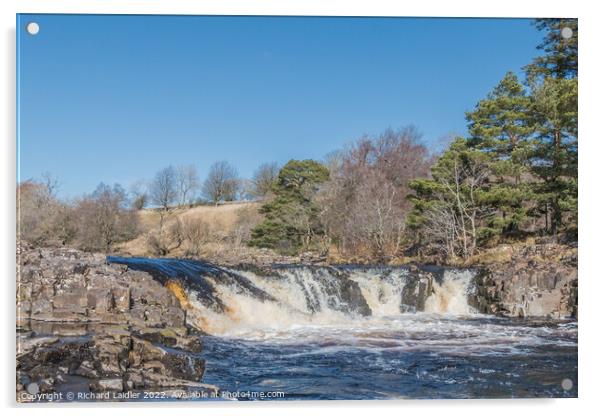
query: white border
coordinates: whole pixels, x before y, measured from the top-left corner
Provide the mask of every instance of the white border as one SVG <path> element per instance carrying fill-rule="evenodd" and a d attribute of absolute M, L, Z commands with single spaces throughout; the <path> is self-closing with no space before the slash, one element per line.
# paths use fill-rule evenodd
<path fill-rule="evenodd" d="M 0 4 L 3 36 L 0 66 L 3 97 L 0 103 L 4 133 L 1 175 L 3 202 L 0 228 L 3 234 L 0 247 L 3 287 L 2 347 L 1 390 L 4 406 L 14 407 L 14 357 L 15 203 L 15 13 L 72 13 L 290 15 L 408 16 L 527 17 L 578 17 L 580 29 L 580 128 L 581 132 L 580 155 L 580 238 L 579 385 L 579 399 L 559 400 L 509 400 L 366 402 L 247 403 L 242 405 L 224 403 L 178 404 L 163 404 L 89 405 L 21 406 L 20 412 L 53 415 L 81 414 L 134 413 L 139 406 L 149 415 L 164 415 L 168 412 L 207 412 L 228 415 L 239 413 L 255 415 L 270 415 L 345 412 L 352 415 L 364 415 L 373 408 L 380 414 L 399 414 L 490 415 L 517 413 L 574 414 L 596 409 L 601 370 L 599 362 L 601 314 L 595 306 L 600 303 L 602 276 L 599 272 L 599 243 L 601 235 L 599 207 L 601 202 L 599 160 L 602 153 L 602 136 L 597 121 L 600 117 L 600 48 L 596 40 L 602 39 L 600 13 L 595 10 L 594 1 L 539 1 L 509 0 L 496 2 L 468 0 L 423 0 L 410 2 L 374 0 L 309 0 L 303 1 L 281 0 L 227 0 L 217 1 L 195 0 L 3 0 Z"/>

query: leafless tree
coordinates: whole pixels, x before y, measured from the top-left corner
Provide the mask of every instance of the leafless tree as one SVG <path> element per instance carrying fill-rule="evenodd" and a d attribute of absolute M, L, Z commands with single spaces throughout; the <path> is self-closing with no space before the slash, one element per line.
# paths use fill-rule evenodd
<path fill-rule="evenodd" d="M 321 210 L 321 218 L 327 230 L 327 234 L 337 243 L 341 251 L 351 254 L 360 254 L 366 252 L 379 260 L 395 255 L 399 249 L 403 235 L 405 218 L 411 207 L 407 197 L 409 193 L 409 182 L 418 177 L 428 176 L 432 159 L 426 147 L 419 143 L 420 136 L 413 127 L 396 131 L 388 130 L 378 137 L 363 137 L 343 151 L 331 157 L 331 179 L 322 187 L 316 199 Z"/>
<path fill-rule="evenodd" d="M 51 175 L 45 174 L 41 181 L 27 180 L 17 185 L 17 239 L 40 245 L 65 244 L 70 242 L 75 238 L 76 228 L 72 207 L 56 198 L 57 181 L 53 179 Z"/>
<path fill-rule="evenodd" d="M 102 250 L 109 252 L 114 244 L 133 238 L 137 232 L 137 216 L 133 211 L 127 208 L 127 196 L 122 187 L 118 185 L 111 187 L 101 183 L 93 193 L 83 198 L 78 202 L 75 210 L 78 223 L 78 245 L 87 250 Z"/>
<path fill-rule="evenodd" d="M 256 198 L 263 198 L 272 192 L 273 186 L 277 180 L 279 171 L 280 169 L 278 163 L 274 162 L 269 163 L 265 163 L 259 166 L 253 175 L 252 184 L 253 184 L 252 193 Z"/>
<path fill-rule="evenodd" d="M 472 255 L 476 252 L 478 238 L 477 231 L 478 224 L 485 218 L 493 214 L 493 208 L 484 206 L 477 201 L 477 195 L 480 189 L 486 184 L 491 173 L 489 165 L 482 160 L 473 159 L 468 162 L 455 159 L 448 172 L 439 178 L 439 182 L 442 183 L 452 197 L 448 202 L 453 208 L 453 215 L 446 216 L 454 220 L 455 225 L 446 227 L 453 229 L 453 246 L 460 246 L 450 252 L 455 256 L 456 252 L 465 258 Z"/>
<path fill-rule="evenodd" d="M 176 177 L 178 194 L 179 204 L 181 206 L 190 203 L 194 192 L 198 189 L 200 181 L 198 175 L 195 165 L 188 165 L 186 166 L 178 166 L 176 170 Z"/>
<path fill-rule="evenodd" d="M 162 229 L 165 217 L 169 212 L 170 207 L 175 203 L 178 194 L 177 191 L 177 178 L 175 169 L 171 166 L 170 166 L 158 171 L 150 185 L 150 196 L 153 203 L 160 208 L 159 212 L 160 216 L 160 227 Z"/>
<path fill-rule="evenodd" d="M 60 186 L 60 184 L 57 178 L 49 172 L 44 172 L 42 175 L 42 183 L 44 187 L 47 197 L 51 199 L 55 199 L 58 190 Z"/>
<path fill-rule="evenodd" d="M 150 232 L 146 238 L 147 245 L 154 255 L 163 256 L 167 255 L 171 252 L 181 247 L 185 240 L 184 227 L 182 220 L 180 218 L 177 218 L 164 228 Z"/>
<path fill-rule="evenodd" d="M 213 164 L 205 181 L 204 181 L 202 190 L 204 195 L 212 202 L 216 204 L 223 201 L 232 201 L 236 199 L 239 183 L 238 174 L 236 169 L 232 165 L 225 161 L 220 161 Z"/>
<path fill-rule="evenodd" d="M 130 190 L 129 192 L 131 196 L 132 202 L 132 207 L 137 210 L 141 210 L 145 208 L 149 203 L 148 186 L 142 181 L 138 181 L 130 186 Z"/>
<path fill-rule="evenodd" d="M 425 219 L 425 223 L 421 230 L 421 237 L 422 243 L 429 243 L 431 247 L 438 248 L 443 255 L 448 258 L 454 258 L 458 256 L 457 243 L 461 237 L 458 218 L 456 211 L 453 205 L 441 200 L 431 206 L 429 210 L 424 215 Z"/>
<path fill-rule="evenodd" d="M 340 171 L 343 166 L 345 156 L 345 152 L 341 150 L 332 151 L 325 155 L 323 164 L 327 167 L 330 173 L 332 174 Z"/>
<path fill-rule="evenodd" d="M 243 207 L 237 211 L 235 223 L 229 237 L 236 249 L 240 247 L 251 239 L 251 233 L 254 228 L 262 222 L 263 217 L 256 208 L 250 207 Z"/>
<path fill-rule="evenodd" d="M 243 178 L 238 178 L 237 192 L 236 199 L 241 201 L 248 200 L 255 198 L 254 190 L 255 192 L 255 186 L 252 180 L 247 179 Z"/>
<path fill-rule="evenodd" d="M 182 220 L 182 230 L 184 238 L 187 242 L 188 247 L 187 251 L 187 255 L 198 256 L 202 246 L 210 241 L 210 229 L 209 224 L 202 220 L 184 217 Z"/>

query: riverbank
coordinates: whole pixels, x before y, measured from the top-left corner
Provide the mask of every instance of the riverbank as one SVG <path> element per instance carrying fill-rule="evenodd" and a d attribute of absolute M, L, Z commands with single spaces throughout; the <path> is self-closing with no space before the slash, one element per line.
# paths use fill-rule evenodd
<path fill-rule="evenodd" d="M 478 265 L 482 271 L 475 280 L 477 290 L 475 305 L 480 312 L 504 316 L 523 317 L 578 318 L 578 251 L 577 244 L 562 244 L 543 242 L 538 244 L 523 244 L 511 246 L 498 246 L 496 256 L 490 254 L 489 258 L 485 254 Z"/>
<path fill-rule="evenodd" d="M 71 400 L 69 393 L 75 395 L 75 399 L 107 393 L 107 400 L 131 400 L 118 394 L 124 392 L 171 394 L 175 397 L 196 392 L 207 395 L 217 395 L 217 387 L 201 383 L 206 363 L 201 357 L 202 346 L 198 332 L 186 324 L 186 312 L 172 293 L 146 273 L 132 271 L 123 266 L 106 264 L 105 255 L 87 253 L 67 248 L 34 248 L 26 244 L 21 244 L 17 256 L 19 277 L 17 281 L 17 401 L 24 402 L 40 400 L 45 401 L 54 394 L 63 394 L 61 400 Z"/>
<path fill-rule="evenodd" d="M 173 259 L 151 260 L 131 260 L 137 265 L 108 264 L 104 254 L 91 254 L 68 248 L 37 248 L 23 243 L 18 254 L 19 276 L 17 286 L 17 401 L 47 400 L 48 395 L 65 394 L 57 400 L 69 400 L 67 393 L 76 393 L 75 400 L 93 400 L 103 394 L 103 400 L 144 400 L 152 397 L 134 397 L 123 393 L 171 395 L 167 398 L 210 397 L 219 395 L 217 387 L 204 383 L 205 359 L 201 337 L 204 330 L 212 334 L 239 334 L 264 337 L 273 330 L 288 332 L 292 326 L 321 324 L 348 329 L 348 325 L 362 325 L 368 335 L 390 318 L 405 312 L 426 312 L 440 316 L 466 316 L 474 312 L 505 317 L 549 319 L 562 330 L 563 318 L 577 318 L 577 246 L 547 243 L 508 246 L 469 267 L 409 265 L 336 266 L 325 264 L 320 260 L 299 264 L 308 259 L 300 257 L 286 266 L 252 262 L 236 266 L 236 262 L 216 264 Z M 216 352 L 211 350 L 211 358 L 216 366 Z M 221 386 L 214 374 L 210 379 Z M 413 319 L 411 313 L 400 320 Z"/>

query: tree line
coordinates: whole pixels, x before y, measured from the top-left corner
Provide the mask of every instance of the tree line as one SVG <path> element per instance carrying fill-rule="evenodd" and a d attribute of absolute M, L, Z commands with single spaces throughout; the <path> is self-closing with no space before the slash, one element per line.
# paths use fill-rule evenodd
<path fill-rule="evenodd" d="M 279 169 L 276 162 L 265 163 L 259 166 L 250 180 L 240 178 L 235 167 L 226 161 L 220 161 L 211 165 L 206 179 L 201 182 L 195 165 L 169 166 L 159 170 L 149 182 L 136 182 L 128 192 L 121 184 L 108 185 L 101 182 L 94 191 L 70 201 L 61 200 L 57 195 L 59 181 L 47 172 L 38 180 L 27 180 L 18 184 L 17 191 L 18 225 L 18 238 L 38 245 L 57 244 L 71 244 L 83 249 L 93 251 L 98 250 L 108 252 L 117 244 L 136 238 L 141 232 L 137 211 L 149 208 L 157 211 L 159 215 L 159 232 L 149 235 L 148 242 L 154 254 L 164 255 L 180 245 L 184 239 L 190 240 L 192 246 L 197 248 L 208 233 L 205 223 L 189 221 L 183 224 L 179 219 L 166 230 L 163 225 L 176 208 L 189 207 L 200 204 L 217 204 L 238 200 L 260 200 L 268 196 Z"/>
<path fill-rule="evenodd" d="M 252 245 L 272 248 L 284 253 L 293 254 L 306 250 L 328 251 L 333 244 L 339 252 L 351 256 L 366 255 L 373 259 L 385 260 L 403 254 L 435 254 L 443 258 L 471 257 L 480 248 L 533 235 L 547 235 L 572 239 L 577 238 L 577 144 L 578 28 L 576 19 L 537 19 L 534 25 L 546 34 L 538 49 L 544 52 L 525 67 L 526 78 L 522 81 L 513 72 L 508 72 L 496 87 L 467 114 L 469 137 L 456 137 L 443 153 L 433 157 L 419 141 L 419 135 L 411 128 L 394 131 L 389 130 L 378 137 L 363 137 L 345 150 L 332 154 L 322 165 L 309 161 L 292 161 L 281 170 L 274 192 L 277 197 L 263 206 L 265 221 L 253 231 Z"/>
<path fill-rule="evenodd" d="M 50 237 L 74 242 L 87 249 L 105 249 L 136 234 L 136 211 L 149 207 L 158 211 L 160 218 L 159 232 L 148 237 L 154 253 L 164 255 L 188 240 L 190 246 L 199 247 L 206 232 L 200 225 L 177 220 L 164 230 L 163 224 L 174 208 L 202 203 L 218 204 L 238 200 L 261 200 L 260 219 L 247 227 L 241 240 L 248 246 L 271 249 L 282 254 L 297 255 L 304 252 L 337 255 L 343 259 L 368 258 L 374 261 L 386 261 L 402 255 L 435 255 L 441 258 L 468 258 L 485 247 L 534 235 L 573 239 L 577 238 L 577 61 L 578 22 L 573 19 L 537 19 L 534 25 L 545 34 L 539 48 L 543 53 L 525 66 L 524 80 L 509 71 L 485 98 L 466 114 L 469 136 L 454 138 L 444 151 L 435 155 L 421 142 L 420 133 L 414 128 L 389 129 L 376 136 L 365 136 L 320 160 L 291 160 L 281 167 L 276 163 L 264 163 L 248 181 L 240 177 L 235 167 L 224 161 L 213 163 L 204 182 L 200 179 L 194 166 L 164 167 L 146 185 L 138 184 L 128 193 L 119 186 L 99 185 L 96 191 L 77 200 L 75 204 L 64 204 L 55 197 L 55 184 L 50 179 L 20 183 L 21 233 L 27 239 L 40 241 Z"/>
<path fill-rule="evenodd" d="M 466 114 L 470 136 L 466 138 L 457 138 L 432 167 L 432 178 L 416 180 L 412 183 L 414 208 L 409 215 L 408 224 L 416 234 L 421 244 L 435 247 L 447 256 L 470 257 L 481 246 L 530 234 L 577 237 L 578 145 L 577 100 L 578 96 L 577 21 L 573 19 L 540 19 L 535 22 L 538 29 L 545 32 L 545 38 L 538 48 L 545 53 L 525 67 L 526 78 L 522 84 L 516 75 L 510 71 L 484 100 L 479 101 L 474 110 Z"/>

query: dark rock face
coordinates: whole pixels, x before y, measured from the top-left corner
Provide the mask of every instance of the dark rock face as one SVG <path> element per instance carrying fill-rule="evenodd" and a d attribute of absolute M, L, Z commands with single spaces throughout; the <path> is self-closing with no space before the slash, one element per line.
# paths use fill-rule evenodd
<path fill-rule="evenodd" d="M 348 314 L 355 314 L 363 316 L 369 316 L 373 313 L 362 294 L 358 283 L 350 279 L 348 273 L 333 267 L 311 266 L 307 266 L 280 267 L 275 269 L 275 278 L 286 279 L 292 278 L 296 280 L 298 285 L 304 293 L 308 309 L 313 312 L 319 312 L 326 308 L 339 311 Z M 313 284 L 307 285 L 302 282 L 310 275 Z M 327 298 L 326 305 L 321 303 L 321 298 L 320 293 L 324 294 Z M 277 275 L 279 271 L 284 274 Z"/>
<path fill-rule="evenodd" d="M 480 312 L 508 316 L 527 317 L 576 318 L 578 301 L 577 292 L 578 287 L 577 272 L 577 249 L 555 244 L 541 244 L 526 247 L 512 255 L 512 261 L 508 263 L 490 265 L 483 269 L 476 279 L 477 294 L 472 301 L 474 305 Z"/>
<path fill-rule="evenodd" d="M 409 278 L 402 291 L 401 312 L 407 312 L 424 311 L 427 298 L 433 293 L 433 274 L 426 272 L 420 272 L 414 271 L 412 278 Z"/>
<path fill-rule="evenodd" d="M 106 264 L 104 256 L 84 253 L 73 249 L 34 249 L 24 245 L 20 247 L 17 291 L 17 401 L 29 401 L 24 392 L 35 391 L 42 393 L 70 392 L 127 392 L 139 389 L 178 388 L 202 390 L 216 388 L 200 383 L 206 364 L 199 354 L 202 348 L 198 335 L 192 334 L 186 324 L 186 314 L 173 294 L 146 273 L 129 270 L 124 266 Z"/>
<path fill-rule="evenodd" d="M 119 264 L 149 273 L 159 282 L 164 284 L 170 280 L 179 281 L 184 286 L 193 290 L 198 296 L 200 301 L 218 313 L 224 312 L 225 306 L 217 295 L 213 281 L 218 281 L 222 284 L 234 287 L 240 292 L 262 300 L 277 301 L 268 294 L 254 285 L 245 277 L 229 270 L 203 261 L 191 260 L 182 261 L 178 259 L 161 258 L 157 259 L 145 258 L 108 257 L 110 263 Z"/>

